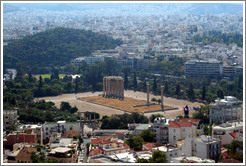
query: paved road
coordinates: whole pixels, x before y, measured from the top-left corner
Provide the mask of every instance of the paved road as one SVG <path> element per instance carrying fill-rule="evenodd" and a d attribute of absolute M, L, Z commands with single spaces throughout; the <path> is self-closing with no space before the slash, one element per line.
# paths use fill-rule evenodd
<path fill-rule="evenodd" d="M 87 163 L 88 156 L 87 153 L 87 148 L 86 144 L 89 143 L 90 143 L 90 138 L 84 139 L 86 138 L 82 139 L 85 141 L 83 142 L 84 148 L 84 157 L 83 155 L 84 159 L 83 157 L 83 163 Z"/>

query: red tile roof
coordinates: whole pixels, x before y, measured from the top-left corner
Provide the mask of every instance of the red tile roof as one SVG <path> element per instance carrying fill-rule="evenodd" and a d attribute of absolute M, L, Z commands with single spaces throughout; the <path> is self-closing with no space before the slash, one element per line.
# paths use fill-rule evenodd
<path fill-rule="evenodd" d="M 222 163 L 243 163 L 241 161 L 234 159 L 230 158 L 232 159 L 224 159 L 223 158 Z"/>
<path fill-rule="evenodd" d="M 94 156 L 98 154 L 103 154 L 103 151 L 100 149 L 94 149 L 89 152 L 89 156 Z"/>
<path fill-rule="evenodd" d="M 201 120 L 198 119 L 190 118 L 183 118 L 179 119 L 179 122 L 188 122 L 197 123 Z"/>
<path fill-rule="evenodd" d="M 95 144 L 104 143 L 106 141 L 111 139 L 112 138 L 108 136 L 108 137 L 92 138 L 91 140 L 91 144 Z"/>
<path fill-rule="evenodd" d="M 143 147 L 150 150 L 156 147 L 162 146 L 160 144 L 156 143 L 148 143 L 143 145 L 143 146 L 145 146 Z"/>
<path fill-rule="evenodd" d="M 175 128 L 188 127 L 192 127 L 193 124 L 194 126 L 196 125 L 190 122 L 184 122 L 170 121 L 169 126 L 171 128 Z"/>
<path fill-rule="evenodd" d="M 234 133 L 228 133 L 235 139 L 237 137 L 236 134 L 236 132 L 232 132 Z"/>
<path fill-rule="evenodd" d="M 226 152 L 225 152 L 221 154 L 222 156 L 228 158 L 232 156 L 230 155 Z"/>

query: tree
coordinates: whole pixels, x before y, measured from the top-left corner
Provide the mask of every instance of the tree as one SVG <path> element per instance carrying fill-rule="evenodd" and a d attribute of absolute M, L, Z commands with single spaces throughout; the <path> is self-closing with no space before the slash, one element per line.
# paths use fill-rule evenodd
<path fill-rule="evenodd" d="M 151 100 L 152 102 L 156 102 L 158 100 L 156 98 L 152 98 Z"/>
<path fill-rule="evenodd" d="M 157 85 L 156 76 L 154 79 L 153 88 L 153 92 L 156 93 L 157 93 Z"/>
<path fill-rule="evenodd" d="M 33 82 L 33 78 L 31 72 L 29 72 L 28 79 L 29 83 Z"/>
<path fill-rule="evenodd" d="M 127 89 L 128 89 L 128 70 L 125 70 L 124 73 L 124 88 Z"/>
<path fill-rule="evenodd" d="M 70 111 L 71 107 L 69 103 L 67 102 L 61 102 L 60 106 L 60 110 L 63 111 Z"/>
<path fill-rule="evenodd" d="M 156 152 L 155 150 L 152 154 L 152 157 L 148 159 L 143 159 L 137 158 L 137 161 L 135 162 L 140 163 L 166 163 L 168 162 L 166 154 L 158 150 Z"/>
<path fill-rule="evenodd" d="M 164 90 L 164 94 L 168 94 L 168 84 L 169 83 L 165 82 Z"/>
<path fill-rule="evenodd" d="M 222 90 L 220 89 L 218 89 L 217 92 L 217 97 L 221 99 L 224 99 L 224 95 Z"/>
<path fill-rule="evenodd" d="M 39 88 L 42 88 L 43 84 L 42 77 L 40 74 L 39 79 Z"/>
<path fill-rule="evenodd" d="M 133 81 L 133 83 L 134 91 L 138 90 L 137 89 L 137 79 L 136 72 L 134 72 Z"/>
<path fill-rule="evenodd" d="M 76 107 L 72 107 L 70 110 L 70 113 L 73 114 L 77 112 L 78 110 L 79 109 L 75 106 Z"/>
<path fill-rule="evenodd" d="M 153 123 L 155 119 L 155 118 L 159 117 L 163 117 L 163 115 L 159 114 L 152 114 L 149 119 L 151 123 Z"/>
<path fill-rule="evenodd" d="M 205 100 L 206 96 L 206 87 L 207 86 L 203 85 L 202 92 L 202 100 Z"/>
<path fill-rule="evenodd" d="M 154 151 L 152 155 L 152 158 L 148 159 L 152 162 L 150 163 L 167 163 L 167 158 L 166 154 L 158 150 L 156 151 Z"/>
<path fill-rule="evenodd" d="M 178 83 L 176 86 L 176 90 L 175 95 L 176 93 L 177 98 L 179 98 L 180 92 L 180 85 Z"/>
<path fill-rule="evenodd" d="M 147 130 L 143 130 L 141 133 L 141 136 L 144 140 L 146 142 L 153 142 L 154 140 L 155 133 L 149 129 L 145 129 Z"/>
<path fill-rule="evenodd" d="M 135 151 L 139 151 L 142 150 L 143 141 L 144 141 L 142 137 L 140 136 L 135 136 L 133 140 L 133 148 Z"/>
<path fill-rule="evenodd" d="M 193 88 L 193 84 L 191 83 L 188 90 L 187 91 L 187 95 L 191 101 L 192 100 L 193 100 L 195 96 L 195 94 Z"/>
<path fill-rule="evenodd" d="M 75 80 L 75 92 L 76 94 L 79 90 L 79 77 L 77 76 Z"/>

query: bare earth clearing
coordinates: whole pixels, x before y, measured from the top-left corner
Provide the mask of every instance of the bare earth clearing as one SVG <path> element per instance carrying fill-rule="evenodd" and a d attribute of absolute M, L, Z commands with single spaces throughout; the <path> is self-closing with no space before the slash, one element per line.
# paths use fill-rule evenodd
<path fill-rule="evenodd" d="M 161 105 L 158 105 L 158 104 L 146 106 L 146 101 L 144 100 L 140 100 L 132 98 L 126 97 L 122 100 L 111 98 L 105 98 L 101 96 L 91 96 L 89 97 L 82 97 L 78 99 L 81 100 L 90 102 L 100 104 L 105 106 L 112 107 L 117 109 L 135 112 L 143 112 L 148 111 L 161 110 Z M 169 109 L 173 107 L 165 106 L 164 105 L 164 109 Z M 138 107 L 133 107 L 136 105 L 143 105 Z"/>
<path fill-rule="evenodd" d="M 59 108 L 62 101 L 69 102 L 71 106 L 76 106 L 81 112 L 86 111 L 91 111 L 99 113 L 101 117 L 105 115 L 122 114 L 125 112 L 120 110 L 119 110 L 96 104 L 95 104 L 80 100 L 77 98 L 93 96 L 97 96 L 103 92 L 94 92 L 96 93 L 88 92 L 84 92 L 86 93 L 69 94 L 65 94 L 53 97 L 47 97 L 37 98 L 37 100 L 39 100 L 43 99 L 46 101 L 50 101 L 54 102 L 57 107 Z M 164 97 L 164 105 L 167 106 L 173 107 L 179 109 L 165 111 L 164 113 L 160 111 L 158 112 L 145 113 L 143 114 L 149 117 L 151 114 L 155 114 L 159 113 L 164 115 L 165 117 L 170 118 L 175 118 L 175 117 L 180 115 L 184 116 L 183 109 L 184 106 L 187 105 L 191 108 L 196 107 L 200 107 L 198 106 L 203 105 L 202 103 L 186 101 L 187 100 L 181 100 L 173 98 L 168 97 Z M 129 90 L 128 90 L 124 92 L 125 94 L 125 98 L 131 98 L 139 100 L 145 100 L 146 102 L 147 94 L 143 92 L 136 92 Z M 160 96 L 157 96 L 150 94 L 150 99 L 153 98 L 160 99 Z M 195 112 L 194 110 L 190 110 L 190 115 Z"/>

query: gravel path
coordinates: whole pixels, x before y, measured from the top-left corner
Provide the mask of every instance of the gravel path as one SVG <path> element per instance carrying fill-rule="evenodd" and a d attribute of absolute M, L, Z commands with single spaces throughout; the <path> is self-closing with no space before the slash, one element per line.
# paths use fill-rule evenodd
<path fill-rule="evenodd" d="M 96 93 L 88 92 L 84 92 L 86 93 L 68 94 L 63 94 L 58 96 L 52 97 L 47 97 L 37 98 L 37 100 L 39 100 L 43 99 L 46 101 L 51 101 L 55 103 L 55 104 L 58 108 L 60 107 L 60 103 L 63 101 L 69 102 L 71 106 L 76 106 L 81 112 L 86 111 L 93 111 L 98 113 L 102 116 L 107 115 L 109 116 L 113 114 L 121 114 L 125 112 L 115 109 L 114 109 L 107 107 L 94 104 L 83 101 L 77 99 L 77 97 L 81 97 L 96 96 L 99 94 L 102 94 L 102 92 L 94 92 Z M 198 106 L 203 105 L 202 103 L 192 102 L 185 100 L 181 100 L 173 98 L 168 97 L 164 97 L 164 105 L 167 105 L 172 107 L 176 107 L 179 109 L 175 110 L 172 110 L 164 112 L 165 113 L 161 112 L 145 113 L 146 116 L 150 116 L 152 114 L 160 113 L 164 115 L 165 117 L 170 118 L 174 118 L 179 115 L 183 115 L 183 108 L 186 104 L 187 105 L 191 108 L 196 107 L 200 107 Z M 126 90 L 128 91 L 125 91 L 125 97 L 128 97 L 137 99 L 146 100 L 146 93 L 142 92 L 135 92 L 130 90 Z M 150 94 L 150 99 L 154 98 L 158 99 L 161 97 Z M 191 110 L 190 115 L 195 111 Z"/>

